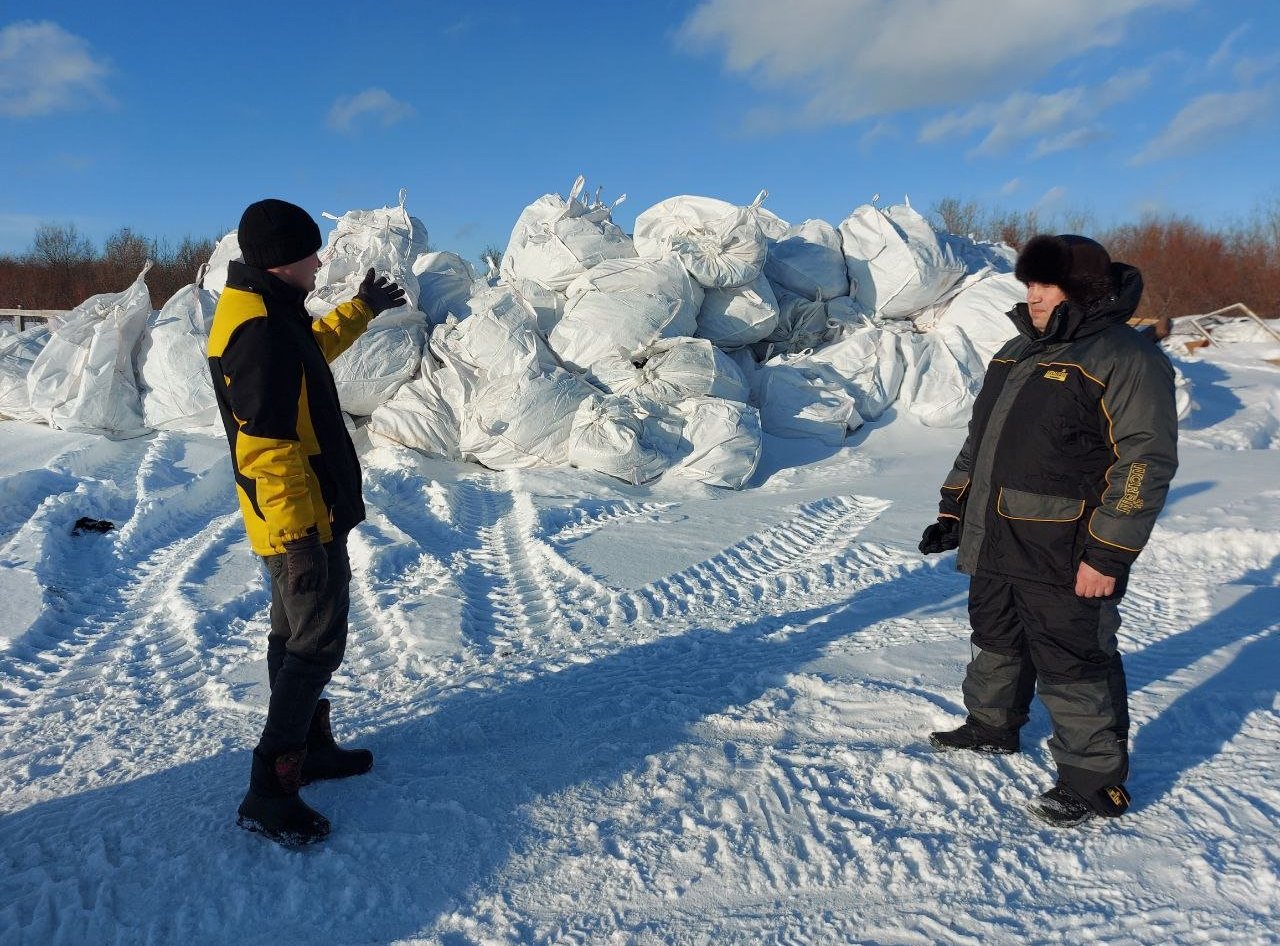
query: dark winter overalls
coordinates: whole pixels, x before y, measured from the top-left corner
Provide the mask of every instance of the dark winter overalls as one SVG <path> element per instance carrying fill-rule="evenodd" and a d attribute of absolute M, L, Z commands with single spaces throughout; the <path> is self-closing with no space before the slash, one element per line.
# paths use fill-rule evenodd
<path fill-rule="evenodd" d="M 1056 307 L 1042 336 L 1033 327 L 1025 304 L 1009 313 L 1021 332 L 993 358 L 975 405 L 966 440 L 943 487 L 939 515 L 962 521 L 957 568 L 971 576 L 969 602 L 973 651 L 962 691 L 970 721 L 1000 732 L 1015 732 L 1025 723 L 1036 686 L 1054 724 L 1049 745 L 1063 782 L 1096 805 L 1102 788 L 1122 784 L 1128 775 L 1128 717 L 1126 684 L 1116 636 L 1120 623 L 1117 607 L 1127 584 L 1129 567 L 1147 541 L 1176 467 L 1177 426 L 1172 368 L 1160 349 L 1126 325 L 1141 297 L 1142 279 L 1134 268 L 1113 263 L 1112 274 L 1117 293 L 1087 308 L 1069 300 Z M 1117 580 L 1116 592 L 1107 599 L 1077 597 L 1073 591 L 1080 561 Z"/>

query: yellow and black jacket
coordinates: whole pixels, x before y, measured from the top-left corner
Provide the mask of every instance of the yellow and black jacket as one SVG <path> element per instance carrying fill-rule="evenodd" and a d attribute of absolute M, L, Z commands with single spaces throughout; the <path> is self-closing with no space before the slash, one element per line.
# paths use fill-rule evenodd
<path fill-rule="evenodd" d="M 323 542 L 347 531 L 365 518 L 358 457 L 345 427 L 329 363 L 361 336 L 375 313 L 360 299 L 342 304 L 324 318 L 313 321 L 303 305 L 306 294 L 264 271 L 233 261 L 211 327 L 208 354 L 215 393 L 231 449 L 237 493 L 253 550 L 262 556 L 285 552 L 285 542 L 316 533 Z"/>
<path fill-rule="evenodd" d="M 1033 328 L 1025 303 L 1008 313 L 1020 332 L 993 357 L 973 411 L 967 438 L 941 490 L 940 515 L 962 520 L 957 567 L 968 574 L 1071 587 L 1082 559 L 1103 574 L 1123 579 L 1149 538 L 1177 466 L 1177 425 L 1172 366 L 1159 348 L 1126 324 L 1141 299 L 1142 281 L 1137 269 L 1118 263 L 1111 266 L 1116 292 L 1087 308 L 1069 300 L 1057 306 L 1043 334 Z"/>

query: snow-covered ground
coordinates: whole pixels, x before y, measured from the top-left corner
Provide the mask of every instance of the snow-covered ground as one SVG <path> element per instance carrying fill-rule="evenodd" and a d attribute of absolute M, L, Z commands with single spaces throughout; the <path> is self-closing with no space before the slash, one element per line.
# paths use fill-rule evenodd
<path fill-rule="evenodd" d="M 331 838 L 310 850 L 289 852 L 233 824 L 265 704 L 266 600 L 263 573 L 243 538 L 223 441 L 173 433 L 120 442 L 0 423 L 0 756 L 0 943 L 290 943 L 589 944 L 1280 943 L 1280 367 L 1228 350 L 1181 363 L 1198 406 L 1184 423 L 1180 475 L 1122 608 L 1133 717 L 1133 811 L 1123 819 L 1057 832 L 1027 819 L 1021 805 L 1051 782 L 1047 718 L 1037 703 L 1021 756 L 934 755 L 923 736 L 961 718 L 960 680 L 968 654 L 965 585 L 950 556 L 924 558 L 914 549 L 962 433 L 885 417 L 838 450 L 770 437 L 752 487 L 738 494 L 675 481 L 639 488 L 570 470 L 499 474 L 380 446 L 364 453 L 368 521 L 352 535 L 353 615 L 347 662 L 331 686 L 340 738 L 372 747 L 378 760 L 368 776 L 306 788 L 305 797 L 335 823 Z M 78 517 L 113 520 L 115 531 L 72 536 Z"/>

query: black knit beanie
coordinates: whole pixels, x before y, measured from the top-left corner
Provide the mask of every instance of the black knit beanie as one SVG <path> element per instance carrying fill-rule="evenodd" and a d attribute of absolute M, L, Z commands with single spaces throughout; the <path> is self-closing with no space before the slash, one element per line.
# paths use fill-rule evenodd
<path fill-rule="evenodd" d="M 1094 240 L 1076 235 L 1065 234 L 1056 236 L 1041 235 L 1033 237 L 1019 253 L 1015 266 L 1015 276 L 1024 284 L 1033 282 L 1059 286 L 1069 299 L 1082 305 L 1089 306 L 1115 293 L 1115 284 L 1111 275 L 1111 258 L 1105 249 Z"/>
<path fill-rule="evenodd" d="M 322 241 L 318 225 L 306 211 L 297 205 L 279 199 L 264 199 L 249 205 L 242 215 L 236 234 L 245 263 L 256 268 L 269 269 L 290 264 L 306 258 L 320 249 Z"/>

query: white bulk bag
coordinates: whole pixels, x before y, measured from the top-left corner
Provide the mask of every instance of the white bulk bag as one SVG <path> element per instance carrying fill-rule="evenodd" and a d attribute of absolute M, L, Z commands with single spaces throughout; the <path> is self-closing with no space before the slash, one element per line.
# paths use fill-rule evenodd
<path fill-rule="evenodd" d="M 460 320 L 470 313 L 468 302 L 476 282 L 476 277 L 470 265 L 460 256 L 451 252 L 430 252 L 418 256 L 411 266 L 418 283 L 418 308 L 425 313 L 432 324 L 441 324 L 450 313 Z"/>
<path fill-rule="evenodd" d="M 228 274 L 229 264 L 234 261 L 242 261 L 242 255 L 238 242 L 237 230 L 232 230 L 220 239 L 215 248 L 198 281 L 201 287 L 217 295 L 224 290 Z"/>
<path fill-rule="evenodd" d="M 8 331 L 0 337 L 0 416 L 25 421 L 35 421 L 40 419 L 40 415 L 32 410 L 27 380 L 31 367 L 52 336 L 52 328 L 48 325 L 38 325 L 20 332 L 13 331 L 6 323 L 2 323 Z"/>
<path fill-rule="evenodd" d="M 762 190 L 751 205 L 741 207 L 713 198 L 690 196 L 680 196 L 667 199 L 644 211 L 636 218 L 634 236 L 636 249 L 642 256 L 659 257 L 674 254 L 702 286 L 708 288 L 732 288 L 754 282 L 762 272 L 767 252 L 767 241 L 759 210 L 767 192 Z"/>
<path fill-rule="evenodd" d="M 821 347 L 800 359 L 813 366 L 830 366 L 830 380 L 838 379 L 853 398 L 859 415 L 866 421 L 875 421 L 898 396 L 905 370 L 897 334 L 874 327 L 867 327 L 850 333 L 838 341 Z M 796 364 L 797 359 L 784 363 Z"/>
<path fill-rule="evenodd" d="M 1018 303 L 1026 301 L 1026 287 L 1011 273 L 968 276 L 956 294 L 940 305 L 928 308 L 915 316 L 913 321 L 917 329 L 929 330 L 946 325 L 962 328 L 985 364 L 1010 339 L 1017 335 L 1017 328 L 1008 314 Z"/>
<path fill-rule="evenodd" d="M 901 334 L 899 340 L 904 361 L 904 375 L 899 394 L 899 404 L 927 426 L 956 428 L 966 426 L 985 373 L 985 364 L 961 328 L 944 325 L 936 331 L 924 334 Z"/>
<path fill-rule="evenodd" d="M 856 298 L 882 318 L 907 318 L 925 307 L 938 303 L 965 276 L 965 265 L 956 259 L 950 247 L 943 244 L 930 224 L 907 203 L 881 210 L 871 205 L 862 205 L 840 224 L 840 231 L 847 268 Z"/>
<path fill-rule="evenodd" d="M 198 282 L 179 289 L 149 321 L 140 346 L 138 360 L 138 378 L 142 396 L 143 415 L 146 426 L 156 429 L 186 430 L 210 427 L 220 422 L 208 361 L 208 336 L 218 298 Z"/>
<path fill-rule="evenodd" d="M 825 342 L 833 342 L 861 330 L 875 325 L 871 313 L 854 298 L 849 296 L 842 296 L 826 301 L 827 319 L 827 331 L 825 335 Z"/>
<path fill-rule="evenodd" d="M 123 292 L 94 295 L 75 308 L 36 358 L 27 377 L 31 408 L 50 426 L 70 431 L 100 433 L 113 438 L 137 437 L 147 432 L 134 366 L 135 354 L 152 311 L 145 276 L 151 265 L 149 261 L 132 285 Z"/>
<path fill-rule="evenodd" d="M 536 328 L 534 313 L 521 297 L 508 287 L 500 286 L 477 292 L 471 299 L 472 314 L 461 321 L 450 318 L 433 332 L 430 344 L 432 352 L 461 380 L 464 400 L 480 386 L 492 379 L 529 372 L 540 373 L 557 367 L 557 362 Z"/>
<path fill-rule="evenodd" d="M 827 335 L 829 318 L 827 304 L 822 301 L 814 301 L 782 289 L 778 289 L 779 315 L 778 323 L 773 332 L 767 337 L 769 354 L 798 352 L 813 348 L 823 343 Z"/>
<path fill-rule="evenodd" d="M 661 448 L 670 441 L 658 425 L 647 421 L 651 414 L 644 406 L 630 397 L 608 394 L 592 394 L 581 402 L 573 419 L 568 440 L 569 461 L 575 467 L 604 473 L 635 485 L 647 482 L 662 474 L 672 462 L 672 456 Z"/>
<path fill-rule="evenodd" d="M 568 438 L 577 409 L 584 399 L 598 391 L 580 377 L 559 368 L 544 374 L 529 373 L 499 378 L 484 385 L 467 405 L 462 418 L 460 450 L 464 458 L 498 470 L 567 465 L 569 461 Z"/>
<path fill-rule="evenodd" d="M 954 257 L 964 266 L 967 273 L 971 275 L 986 273 L 1012 273 L 1016 262 L 1017 251 L 1007 244 L 984 241 L 976 241 L 970 236 L 957 235 L 945 232 L 938 232 L 938 239 L 944 246 L 949 247 Z"/>
<path fill-rule="evenodd" d="M 769 245 L 764 273 L 772 284 L 811 300 L 825 300 L 850 295 L 850 283 L 839 232 L 825 220 L 807 220 L 791 227 L 776 241 Z"/>
<path fill-rule="evenodd" d="M 703 291 L 674 256 L 661 259 L 624 259 L 607 261 L 582 274 L 569 288 L 565 314 L 548 336 L 549 345 L 569 368 L 588 371 L 594 362 L 616 354 L 620 349 L 630 352 L 646 347 L 661 338 L 692 335 L 697 325 L 697 314 L 703 299 Z"/>
<path fill-rule="evenodd" d="M 759 408 L 763 430 L 773 435 L 790 438 L 813 438 L 829 445 L 840 446 L 848 429 L 857 429 L 863 423 L 853 398 L 840 380 L 825 376 L 824 369 L 802 364 L 763 365 L 757 374 L 753 397 Z"/>
<path fill-rule="evenodd" d="M 441 384 L 443 368 L 429 351 L 424 351 L 417 376 L 399 387 L 391 398 L 374 409 L 365 428 L 372 437 L 379 437 L 444 459 L 456 459 L 459 455 L 460 426 L 457 413 L 445 395 Z"/>
<path fill-rule="evenodd" d="M 637 255 L 633 242 L 611 219 L 612 210 L 626 198 L 624 194 L 612 206 L 600 202 L 598 194 L 592 202 L 580 199 L 586 180 L 580 175 L 573 183 L 567 200 L 556 194 L 546 194 L 524 209 L 514 227 L 501 263 L 501 273 L 508 283 L 527 278 L 551 290 L 563 291 L 582 273 L 606 260 L 632 258 Z"/>
<path fill-rule="evenodd" d="M 766 338 L 776 329 L 780 315 L 778 302 L 773 289 L 763 274 L 750 284 L 735 288 L 706 290 L 697 318 L 697 335 L 710 341 L 718 347 L 733 348 L 751 344 Z"/>
<path fill-rule="evenodd" d="M 407 306 L 417 308 L 420 287 L 412 266 L 418 258 L 428 252 L 428 232 L 422 221 L 409 215 L 405 207 L 407 192 L 401 188 L 398 206 L 367 210 L 352 210 L 340 216 L 324 213 L 325 218 L 336 221 L 336 225 L 320 255 L 322 265 L 316 276 L 316 288 L 307 298 L 306 307 L 313 316 L 322 317 L 338 305 L 353 298 L 370 267 L 395 282 L 405 291 Z"/>
<path fill-rule="evenodd" d="M 694 479 L 709 485 L 737 489 L 741 489 L 755 472 L 762 452 L 761 415 L 754 406 L 708 397 L 698 397 L 679 402 L 673 409 L 683 420 L 681 435 L 684 446 L 681 457 L 671 466 L 670 475 Z"/>
<path fill-rule="evenodd" d="M 745 403 L 750 395 L 749 385 L 736 363 L 706 340 L 693 338 L 673 338 L 662 340 L 630 354 L 622 353 L 594 362 L 591 377 L 607 391 L 616 394 L 630 394 L 667 404 L 698 396 L 711 396 Z"/>
<path fill-rule="evenodd" d="M 347 413 L 356 416 L 368 416 L 417 372 L 429 327 L 426 316 L 414 309 L 403 306 L 382 313 L 372 320 L 363 334 L 330 364 L 342 409 Z"/>

